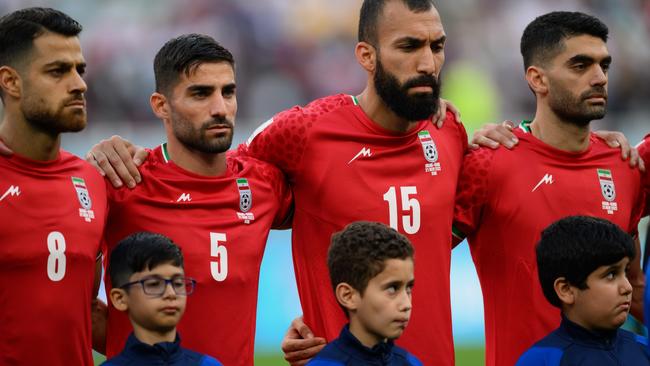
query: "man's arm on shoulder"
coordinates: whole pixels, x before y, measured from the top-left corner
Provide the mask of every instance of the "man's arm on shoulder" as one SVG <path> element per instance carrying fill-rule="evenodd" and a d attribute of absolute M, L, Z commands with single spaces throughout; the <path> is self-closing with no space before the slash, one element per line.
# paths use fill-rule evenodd
<path fill-rule="evenodd" d="M 623 133 L 615 131 L 610 131 L 603 130 L 599 131 L 594 131 L 594 134 L 604 141 L 612 148 L 621 148 L 621 156 L 622 160 L 628 160 L 630 167 L 638 167 L 641 171 L 645 171 L 645 165 L 636 148 L 631 145 Z"/>

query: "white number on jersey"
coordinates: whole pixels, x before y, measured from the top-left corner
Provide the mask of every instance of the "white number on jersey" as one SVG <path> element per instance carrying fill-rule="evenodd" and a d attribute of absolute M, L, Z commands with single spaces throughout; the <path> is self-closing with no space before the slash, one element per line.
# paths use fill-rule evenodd
<path fill-rule="evenodd" d="M 210 232 L 211 256 L 217 260 L 210 262 L 210 268 L 212 276 L 215 280 L 220 282 L 225 280 L 227 276 L 228 272 L 228 256 L 226 246 L 219 243 L 225 243 L 226 239 L 226 233 L 216 233 Z"/>
<path fill-rule="evenodd" d="M 417 194 L 417 188 L 414 186 L 405 186 L 400 188 L 401 201 L 402 211 L 410 211 L 410 214 L 406 214 L 402 216 L 402 226 L 405 233 L 410 234 L 415 234 L 419 231 L 420 225 L 420 206 L 418 200 L 414 197 L 410 197 Z M 399 230 L 398 225 L 398 210 L 396 188 L 392 185 L 382 198 L 388 202 L 389 214 L 389 225 L 396 230 Z"/>
<path fill-rule="evenodd" d="M 47 239 L 47 246 L 50 254 L 49 254 L 47 262 L 47 273 L 50 280 L 56 282 L 62 280 L 65 274 L 66 266 L 66 259 L 65 255 L 66 245 L 64 235 L 57 231 L 49 232 Z"/>

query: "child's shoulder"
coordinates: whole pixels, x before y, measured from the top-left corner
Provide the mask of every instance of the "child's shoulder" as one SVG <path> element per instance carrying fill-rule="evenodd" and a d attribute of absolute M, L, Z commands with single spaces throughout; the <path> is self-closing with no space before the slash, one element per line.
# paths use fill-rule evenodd
<path fill-rule="evenodd" d="M 562 336 L 558 330 L 555 330 L 537 342 L 524 353 L 520 357 L 515 366 L 552 366 L 559 365 L 565 353 L 565 349 L 571 345 L 571 340 Z"/>
<path fill-rule="evenodd" d="M 183 349 L 183 357 L 189 362 L 188 364 L 196 365 L 201 366 L 223 366 L 219 361 L 212 357 L 207 355 L 203 354 L 184 348 Z"/>
<path fill-rule="evenodd" d="M 401 359 L 402 362 L 398 363 L 400 364 L 412 366 L 422 366 L 423 364 L 418 358 L 406 350 L 398 346 L 394 346 L 393 350 L 393 354 L 396 358 Z"/>

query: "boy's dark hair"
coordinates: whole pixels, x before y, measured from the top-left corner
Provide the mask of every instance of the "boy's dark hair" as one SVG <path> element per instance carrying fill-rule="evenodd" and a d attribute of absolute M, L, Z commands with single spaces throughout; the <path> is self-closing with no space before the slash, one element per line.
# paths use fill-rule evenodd
<path fill-rule="evenodd" d="M 54 9 L 48 8 L 33 7 L 19 10 L 0 17 L 0 66 L 7 65 L 15 68 L 33 48 L 33 43 L 34 39 L 47 32 L 51 32 L 70 37 L 77 36 L 82 30 L 82 26 L 76 21 L 62 12 Z"/>
<path fill-rule="evenodd" d="M 211 37 L 206 35 L 198 34 L 185 34 L 170 40 L 159 50 L 154 59 L 154 71 L 156 86 L 156 92 L 164 94 L 168 94 L 180 78 L 181 72 L 187 76 L 191 75 L 197 67 L 206 62 L 227 62 L 234 68 L 234 58 L 230 52 Z"/>
<path fill-rule="evenodd" d="M 414 254 L 414 249 L 407 238 L 395 230 L 381 223 L 360 221 L 349 224 L 341 231 L 333 234 L 328 254 L 328 267 L 333 288 L 336 289 L 337 285 L 344 282 L 363 294 L 370 280 L 384 270 L 386 259 L 401 259 L 412 258 Z"/>
<path fill-rule="evenodd" d="M 149 232 L 139 232 L 130 235 L 119 242 L 110 255 L 110 262 L 108 268 L 111 283 L 114 288 L 118 288 L 129 282 L 129 279 L 132 274 L 146 270 L 150 270 L 162 264 L 170 264 L 177 267 L 183 268 L 183 256 L 179 247 L 170 239 L 163 235 Z"/>
<path fill-rule="evenodd" d="M 613 264 L 627 257 L 631 260 L 636 256 L 633 238 L 615 224 L 603 219 L 583 216 L 570 216 L 555 222 L 542 231 L 541 238 L 536 249 L 539 280 L 545 297 L 552 305 L 561 308 L 562 304 L 554 289 L 554 283 L 556 279 L 564 277 L 568 283 L 580 289 L 587 289 L 587 277 L 599 267 Z"/>
<path fill-rule="evenodd" d="M 360 12 L 358 31 L 358 42 L 366 42 L 378 48 L 377 35 L 377 26 L 379 18 L 385 6 L 388 1 L 399 1 L 397 0 L 364 0 Z M 427 11 L 434 6 L 433 0 L 399 0 L 412 11 L 417 13 Z"/>
<path fill-rule="evenodd" d="M 523 59 L 525 69 L 534 64 L 543 65 L 558 55 L 564 48 L 564 41 L 568 38 L 583 35 L 588 35 L 600 38 L 607 43 L 608 33 L 608 27 L 596 17 L 579 12 L 556 11 L 538 17 L 529 24 L 525 29 L 521 38 L 520 49 Z"/>

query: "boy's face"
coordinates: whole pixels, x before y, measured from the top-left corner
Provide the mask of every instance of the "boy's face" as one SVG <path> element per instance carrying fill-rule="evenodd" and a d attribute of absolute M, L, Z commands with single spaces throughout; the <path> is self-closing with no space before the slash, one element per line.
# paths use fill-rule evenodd
<path fill-rule="evenodd" d="M 166 285 L 164 293 L 159 296 L 146 294 L 143 289 L 142 285 L 138 283 L 131 286 L 126 289 L 112 289 L 124 292 L 123 296 L 117 301 L 112 297 L 112 301 L 115 307 L 119 310 L 124 311 L 128 310 L 129 317 L 133 323 L 134 329 L 138 327 L 149 331 L 166 332 L 174 329 L 179 321 L 185 309 L 187 296 L 176 294 L 170 283 Z M 133 282 L 149 278 L 171 279 L 185 276 L 183 269 L 167 262 L 166 264 L 161 264 L 152 269 L 135 273 L 129 278 L 129 282 Z"/>
<path fill-rule="evenodd" d="M 357 323 L 356 330 L 358 334 L 354 334 L 364 343 L 375 344 L 384 340 L 397 338 L 402 334 L 408 323 L 411 312 L 411 292 L 414 282 L 414 263 L 411 257 L 406 259 L 389 259 L 385 261 L 385 267 L 383 271 L 369 281 L 366 289 L 357 304 L 356 311 L 350 312 L 351 322 Z"/>
<path fill-rule="evenodd" d="M 587 289 L 582 290 L 576 289 L 573 310 L 574 319 L 570 319 L 589 330 L 612 330 L 621 326 L 625 321 L 630 308 L 631 302 L 632 287 L 626 276 L 626 271 L 629 266 L 630 259 L 626 257 L 613 264 L 600 267 L 590 274 L 587 280 Z"/>

